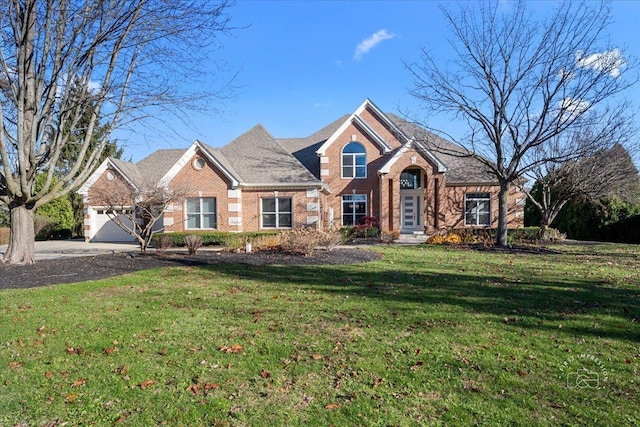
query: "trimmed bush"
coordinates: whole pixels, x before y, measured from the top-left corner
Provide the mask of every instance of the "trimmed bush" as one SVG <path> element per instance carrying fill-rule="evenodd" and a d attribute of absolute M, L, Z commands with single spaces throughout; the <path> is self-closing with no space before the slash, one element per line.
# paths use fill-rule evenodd
<path fill-rule="evenodd" d="M 458 228 L 449 231 L 449 233 L 454 233 L 458 235 L 463 243 L 468 244 L 476 244 L 491 245 L 495 244 L 497 229 L 486 229 Z M 524 227 L 522 228 L 514 228 L 508 230 L 508 244 L 525 243 L 532 243 L 540 241 L 540 227 Z M 562 240 L 562 234 L 552 229 L 548 229 L 548 235 L 553 236 L 555 240 Z"/>
<path fill-rule="evenodd" d="M 249 232 L 237 233 L 213 231 L 191 232 L 160 233 L 156 233 L 153 238 L 154 247 L 157 241 L 161 236 L 168 236 L 175 247 L 186 247 L 185 238 L 188 235 L 196 235 L 202 237 L 202 246 L 219 246 L 243 248 L 248 238 L 251 240 L 259 236 L 272 235 L 277 235 L 280 231 L 256 232 Z"/>

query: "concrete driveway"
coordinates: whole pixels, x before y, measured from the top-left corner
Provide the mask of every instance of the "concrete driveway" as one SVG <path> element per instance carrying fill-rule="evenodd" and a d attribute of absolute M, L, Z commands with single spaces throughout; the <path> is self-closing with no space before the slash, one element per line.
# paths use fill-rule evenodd
<path fill-rule="evenodd" d="M 35 241 L 35 256 L 36 260 L 54 259 L 66 257 L 72 257 L 89 256 L 125 252 L 139 252 L 139 245 L 135 243 L 121 243 L 117 242 L 111 243 L 87 243 L 82 239 L 67 240 Z M 0 256 L 3 256 L 8 246 L 3 244 L 0 248 Z"/>

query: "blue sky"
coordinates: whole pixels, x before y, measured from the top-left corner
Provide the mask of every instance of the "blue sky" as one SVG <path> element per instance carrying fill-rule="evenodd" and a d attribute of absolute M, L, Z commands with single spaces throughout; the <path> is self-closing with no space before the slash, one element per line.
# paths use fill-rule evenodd
<path fill-rule="evenodd" d="M 126 138 L 124 158 L 137 161 L 159 148 L 187 148 L 196 138 L 212 146 L 223 146 L 260 122 L 274 137 L 302 137 L 311 134 L 345 114 L 352 112 L 368 97 L 385 112 L 418 111 L 420 104 L 408 94 L 413 79 L 402 62 L 419 61 L 422 46 L 444 57 L 448 51 L 448 31 L 438 5 L 455 6 L 454 2 L 418 1 L 293 1 L 239 0 L 230 11 L 233 25 L 246 28 L 234 32 L 233 36 L 221 38 L 223 47 L 219 55 L 228 61 L 233 73 L 237 72 L 235 98 L 220 105 L 221 112 L 191 115 L 191 123 L 188 127 L 176 119 L 152 135 L 118 133 L 115 137 Z M 609 29 L 612 40 L 623 48 L 625 53 L 640 57 L 637 29 L 640 1 L 612 2 L 614 25 Z M 464 124 L 445 117 L 436 117 L 429 120 L 430 125 L 454 135 L 462 133 Z M 553 1 L 531 3 L 538 8 L 552 7 Z M 630 95 L 640 102 L 640 88 L 636 87 Z"/>

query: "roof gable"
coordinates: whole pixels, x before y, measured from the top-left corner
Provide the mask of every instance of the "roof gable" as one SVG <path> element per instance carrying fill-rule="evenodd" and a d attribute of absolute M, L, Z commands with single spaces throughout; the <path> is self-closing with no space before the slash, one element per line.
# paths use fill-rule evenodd
<path fill-rule="evenodd" d="M 391 145 L 381 136 L 360 116 L 365 109 L 369 109 L 386 125 L 398 133 L 402 137 L 406 139 L 398 127 L 367 98 L 342 124 L 320 147 L 316 152 L 320 156 L 325 155 L 327 149 L 339 136 L 343 134 L 350 125 L 354 124 L 361 128 L 366 135 L 370 137 L 372 141 L 379 145 L 383 153 L 390 153 L 392 149 Z"/>
<path fill-rule="evenodd" d="M 378 171 L 381 174 L 389 173 L 392 166 L 411 148 L 415 148 L 427 161 L 436 166 L 438 172 L 445 172 L 448 170 L 447 166 L 436 157 L 425 145 L 418 141 L 411 139 L 398 150 L 396 152 L 389 161 L 384 164 Z"/>
<path fill-rule="evenodd" d="M 198 151 L 216 166 L 222 173 L 226 177 L 231 181 L 231 185 L 235 188 L 239 185 L 239 179 L 236 173 L 227 165 L 225 160 L 220 159 L 221 155 L 216 155 L 215 150 L 197 140 L 187 149 L 183 151 L 182 154 L 164 174 L 157 181 L 159 185 L 167 185 L 188 163 Z"/>
<path fill-rule="evenodd" d="M 111 169 L 117 171 L 129 185 L 136 189 L 140 187 L 142 180 L 142 176 L 135 164 L 118 159 L 109 157 L 110 158 L 105 159 L 78 190 L 78 194 L 87 195 L 90 187 L 103 175 L 106 170 Z"/>

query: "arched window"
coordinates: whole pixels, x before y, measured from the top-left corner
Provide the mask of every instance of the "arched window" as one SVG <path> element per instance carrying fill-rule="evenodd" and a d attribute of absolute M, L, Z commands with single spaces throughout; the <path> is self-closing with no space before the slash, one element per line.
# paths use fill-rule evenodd
<path fill-rule="evenodd" d="M 355 142 L 351 142 L 343 148 L 342 155 L 342 178 L 366 178 L 366 151 L 362 144 Z"/>

